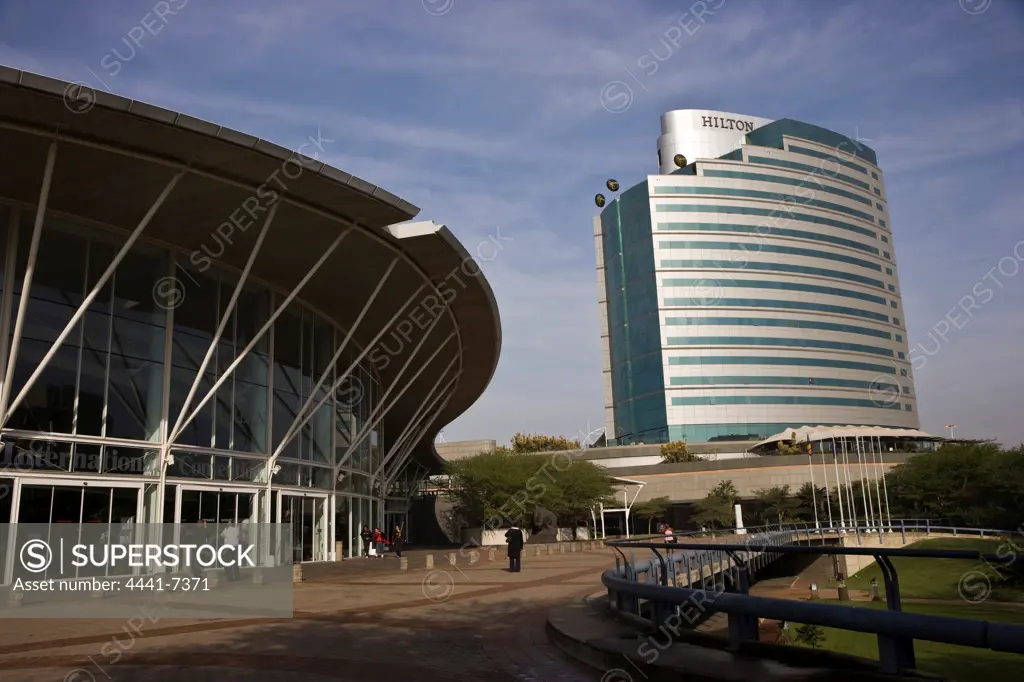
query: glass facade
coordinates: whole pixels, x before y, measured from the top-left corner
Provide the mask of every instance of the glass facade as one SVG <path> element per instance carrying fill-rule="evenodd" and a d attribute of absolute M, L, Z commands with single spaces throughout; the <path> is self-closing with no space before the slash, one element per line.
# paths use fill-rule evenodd
<path fill-rule="evenodd" d="M 901 308 L 894 257 L 875 152 L 839 133 L 785 118 L 751 131 L 731 152 L 716 151 L 687 165 L 688 171 L 655 176 L 625 191 L 602 211 L 599 224 L 608 312 L 610 370 L 606 385 L 609 427 L 616 443 L 762 438 L 805 424 L 841 424 L 918 428 L 905 342 L 899 319 L 890 315 Z M 693 145 L 709 144 L 695 129 Z"/>
<path fill-rule="evenodd" d="M 14 409 L 4 427 L 0 475 L 15 493 L 0 502 L 3 522 L 22 522 L 221 523 L 270 520 L 292 522 L 296 561 L 327 560 L 340 542 L 343 556 L 360 555 L 359 528 L 384 523 L 381 460 L 391 443 L 378 426 L 366 430 L 382 393 L 379 378 L 366 360 L 335 390 L 331 389 L 361 350 L 351 343 L 333 368 L 330 363 L 346 331 L 303 305 L 293 302 L 248 353 L 242 354 L 287 295 L 248 278 L 187 410 L 194 414 L 171 445 L 168 439 L 179 418 L 238 280 L 236 274 L 216 266 L 194 267 L 188 257 L 140 240 L 132 246 L 58 347 L 51 349 L 123 245 L 125 236 L 48 214 L 41 233 L 20 335 L 15 335 L 36 210 L 0 205 L 0 280 L 4 334 L 2 358 L 17 354 L 5 386 Z M 306 401 L 320 406 L 290 440 L 285 440 Z M 182 296 L 170 302 L 160 295 L 175 280 L 188 283 Z M 165 476 L 161 477 L 161 448 L 170 452 Z M 268 459 L 281 447 L 277 466 L 269 472 Z M 313 390 L 326 371 L 324 385 Z"/>
<path fill-rule="evenodd" d="M 645 182 L 624 192 L 602 214 L 603 251 L 605 258 L 613 399 L 617 428 L 626 433 L 646 433 L 660 430 L 666 434 L 666 413 L 653 242 L 650 238 L 651 222 L 648 187 Z"/>

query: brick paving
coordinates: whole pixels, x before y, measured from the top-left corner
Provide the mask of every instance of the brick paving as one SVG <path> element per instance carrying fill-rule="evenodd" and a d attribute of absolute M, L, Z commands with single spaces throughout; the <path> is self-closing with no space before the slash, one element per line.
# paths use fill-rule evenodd
<path fill-rule="evenodd" d="M 375 682 L 458 682 L 474 680 L 597 682 L 600 674 L 577 667 L 547 642 L 544 625 L 549 608 L 600 590 L 600 573 L 615 563 L 610 550 L 524 557 L 522 573 L 507 573 L 507 562 L 481 560 L 471 565 L 461 556 L 456 567 L 449 566 L 438 553 L 435 571 L 418 568 L 398 572 L 395 559 L 391 568 L 363 567 L 350 569 L 345 561 L 332 570 L 322 569 L 313 580 L 296 586 L 294 619 L 183 620 L 162 619 L 133 633 L 123 621 L 76 619 L 48 620 L 6 620 L 0 623 L 0 678 L 7 682 L 168 682 L 172 680 L 274 682 L 371 679 Z"/>

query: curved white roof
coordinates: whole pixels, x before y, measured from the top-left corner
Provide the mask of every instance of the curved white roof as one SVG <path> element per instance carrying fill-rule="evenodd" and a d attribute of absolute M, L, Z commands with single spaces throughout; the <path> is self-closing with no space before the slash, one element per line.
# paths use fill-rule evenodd
<path fill-rule="evenodd" d="M 941 440 L 935 436 L 919 430 L 884 427 L 856 426 L 851 425 L 843 426 L 835 426 L 820 425 L 816 426 L 804 426 L 787 430 L 774 435 L 760 442 L 752 447 L 758 447 L 780 441 L 788 441 L 793 438 L 792 434 L 796 432 L 796 440 L 799 442 L 827 440 L 833 438 L 875 437 L 890 438 L 904 438 L 922 440 Z"/>

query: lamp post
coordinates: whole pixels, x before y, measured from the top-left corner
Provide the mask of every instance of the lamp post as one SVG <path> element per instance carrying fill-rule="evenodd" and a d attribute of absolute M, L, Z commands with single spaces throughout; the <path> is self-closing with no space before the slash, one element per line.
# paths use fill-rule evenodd
<path fill-rule="evenodd" d="M 957 425 L 955 424 L 948 424 L 944 426 L 949 429 L 950 436 L 950 440 L 954 440 L 954 429 L 955 429 Z"/>

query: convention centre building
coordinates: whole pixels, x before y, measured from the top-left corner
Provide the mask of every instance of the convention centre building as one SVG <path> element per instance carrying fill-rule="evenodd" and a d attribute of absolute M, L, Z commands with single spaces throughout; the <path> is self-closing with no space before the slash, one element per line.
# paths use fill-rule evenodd
<path fill-rule="evenodd" d="M 174 111 L 34 74 L 0 67 L 0 326 L 0 422 L 0 524 L 63 523 L 108 524 L 290 522 L 292 561 L 336 560 L 361 554 L 360 528 L 404 526 L 413 541 L 417 531 L 407 525 L 408 500 L 417 480 L 442 466 L 432 444 L 438 431 L 477 401 L 494 374 L 501 346 L 500 319 L 492 290 L 476 263 L 491 258 L 492 242 L 471 253 L 440 223 L 413 220 L 420 209 L 379 187 L 323 163 L 324 143 L 317 132 L 296 151 Z M 11 556 L 1 574 L 10 580 Z"/>

